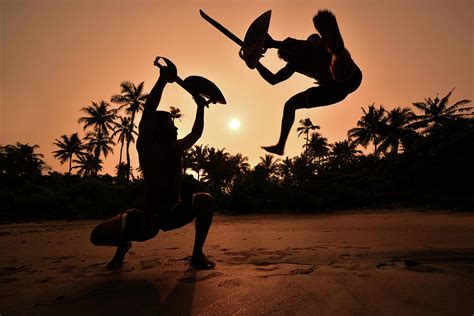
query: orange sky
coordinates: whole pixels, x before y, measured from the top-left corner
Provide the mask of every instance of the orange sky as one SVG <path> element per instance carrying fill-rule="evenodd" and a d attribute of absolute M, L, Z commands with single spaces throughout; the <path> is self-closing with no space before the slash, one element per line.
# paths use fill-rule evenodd
<path fill-rule="evenodd" d="M 291 37 L 303 39 L 314 32 L 312 17 L 320 8 L 329 8 L 336 14 L 346 45 L 365 75 L 361 87 L 342 102 L 329 107 L 298 111 L 295 124 L 289 138 L 285 155 L 294 156 L 302 151 L 303 138 L 298 138 L 295 130 L 299 119 L 308 117 L 321 128 L 320 132 L 332 142 L 345 139 L 348 129 L 354 127 L 362 112 L 360 108 L 375 102 L 389 109 L 398 106 L 408 106 L 427 97 L 443 96 L 456 86 L 452 101 L 473 97 L 474 52 L 473 45 L 473 29 L 474 2 L 469 0 L 421 1 L 406 0 L 258 1 L 214 1 L 48 0 L 0 0 L 1 79 L 0 86 L 0 145 L 20 142 L 40 145 L 39 151 L 44 154 L 47 164 L 57 171 L 67 171 L 67 165 L 61 166 L 52 156 L 54 139 L 75 132 L 85 135 L 77 120 L 81 115 L 80 108 L 90 105 L 92 101 L 109 100 L 111 95 L 120 92 L 119 84 L 123 81 L 144 82 L 146 91 L 150 90 L 159 72 L 152 64 L 156 55 L 166 56 L 176 63 L 180 76 L 199 75 L 207 77 L 220 87 L 228 102 L 227 106 L 214 106 L 207 111 L 204 135 L 198 143 L 225 149 L 232 154 L 239 152 L 248 156 L 254 166 L 265 153 L 259 146 L 275 144 L 278 136 L 283 105 L 289 97 L 312 86 L 314 80 L 298 75 L 276 86 L 269 85 L 253 70 L 248 69 L 238 55 L 238 47 L 202 19 L 197 11 L 201 8 L 242 38 L 249 24 L 259 15 L 269 9 L 273 10 L 269 32 L 276 40 Z M 175 84 L 165 89 L 161 107 L 167 111 L 171 105 L 179 107 L 185 116 L 177 125 L 182 137 L 191 130 L 196 107 L 190 96 Z M 275 71 L 284 64 L 270 51 L 261 62 Z M 118 145 L 115 154 L 106 158 L 104 172 L 112 173 L 118 161 Z M 227 125 L 232 116 L 239 118 L 242 125 L 240 131 L 231 131 Z M 132 165 L 137 167 L 137 154 L 132 150 Z"/>

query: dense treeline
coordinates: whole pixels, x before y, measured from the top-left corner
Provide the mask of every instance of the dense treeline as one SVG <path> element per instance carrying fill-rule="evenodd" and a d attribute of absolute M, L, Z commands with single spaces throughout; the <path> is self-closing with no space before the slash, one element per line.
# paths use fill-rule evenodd
<path fill-rule="evenodd" d="M 414 109 L 397 107 L 389 111 L 374 104 L 362 109 L 363 114 L 356 127 L 348 131 L 346 140 L 330 144 L 310 119 L 301 120 L 296 132 L 304 141 L 302 153 L 292 158 L 277 159 L 270 155 L 265 155 L 256 166 L 250 167 L 247 157 L 239 153 L 235 155 L 208 145 L 195 146 L 185 153 L 183 162 L 185 177 L 183 184 L 184 194 L 199 190 L 208 191 L 216 197 L 220 209 L 228 212 L 295 211 L 322 211 L 330 209 L 372 207 L 421 206 L 473 209 L 474 197 L 472 188 L 474 152 L 474 131 L 473 108 L 465 105 L 471 102 L 465 99 L 449 105 L 452 91 L 442 98 L 429 98 L 413 104 Z M 143 203 L 143 185 L 138 166 L 134 171 L 130 164 L 130 151 L 136 135 L 135 115 L 142 109 L 146 95 L 142 94 L 143 82 L 136 86 L 128 81 L 121 84 L 121 92 L 110 99 L 120 107 L 113 109 L 105 100 L 81 109 L 87 115 L 79 119 L 87 133 L 81 140 L 78 133 L 63 135 L 54 142 L 58 149 L 52 153 L 62 163 L 67 163 L 69 167 L 66 175 L 50 171 L 37 151 L 38 145 L 19 144 L 0 146 L 0 206 L 3 218 L 55 218 L 102 217 L 133 207 L 140 207 Z M 103 161 L 113 150 L 114 139 L 120 144 L 120 153 L 115 176 L 99 175 Z M 174 119 L 179 119 L 183 115 L 178 108 L 171 107 Z M 124 147 L 127 161 L 122 161 Z M 365 155 L 359 148 L 367 148 Z M 120 116 L 120 110 L 124 111 L 125 116 Z"/>

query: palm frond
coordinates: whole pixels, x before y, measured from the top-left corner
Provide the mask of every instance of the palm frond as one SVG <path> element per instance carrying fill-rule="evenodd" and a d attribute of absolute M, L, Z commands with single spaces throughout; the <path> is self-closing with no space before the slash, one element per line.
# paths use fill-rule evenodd
<path fill-rule="evenodd" d="M 452 93 L 455 89 L 454 87 L 447 95 L 440 100 L 439 100 L 438 97 L 435 99 L 438 100 L 440 101 L 435 103 L 439 104 L 439 108 L 443 110 L 445 109 L 450 97 Z"/>

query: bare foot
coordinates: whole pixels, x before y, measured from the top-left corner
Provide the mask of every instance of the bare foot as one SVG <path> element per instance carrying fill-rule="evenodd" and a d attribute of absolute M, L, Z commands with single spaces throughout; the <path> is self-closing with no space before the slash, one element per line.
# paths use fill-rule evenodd
<path fill-rule="evenodd" d="M 275 145 L 273 146 L 262 146 L 261 148 L 268 152 L 278 155 L 280 155 L 280 156 L 284 154 L 284 150 L 281 146 Z"/>
<path fill-rule="evenodd" d="M 202 252 L 201 254 L 197 255 L 193 255 L 191 259 L 191 263 L 195 268 L 205 270 L 213 269 L 214 268 L 216 264 L 212 261 L 207 258 Z"/>
<path fill-rule="evenodd" d="M 338 25 L 335 16 L 329 11 L 325 10 L 323 11 L 319 11 L 317 15 L 313 17 L 313 22 L 315 27 L 318 31 L 326 44 L 333 54 L 339 54 L 344 48 L 344 43 L 338 27 Z"/>
<path fill-rule="evenodd" d="M 106 268 L 109 269 L 117 269 L 121 267 L 123 263 L 126 254 L 130 248 L 131 248 L 132 244 L 131 242 L 127 242 L 117 247 L 117 248 L 116 252 L 112 260 L 107 264 Z"/>

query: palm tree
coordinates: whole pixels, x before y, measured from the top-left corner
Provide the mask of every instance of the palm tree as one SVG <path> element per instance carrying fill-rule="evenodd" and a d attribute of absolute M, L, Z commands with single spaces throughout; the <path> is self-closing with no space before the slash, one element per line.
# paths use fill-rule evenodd
<path fill-rule="evenodd" d="M 179 119 L 181 122 L 181 118 L 184 117 L 184 114 L 182 114 L 179 108 L 172 106 L 170 106 L 170 112 L 173 123 L 176 120 L 174 119 Z"/>
<path fill-rule="evenodd" d="M 265 154 L 264 158 L 260 156 L 260 161 L 257 166 L 262 166 L 265 171 L 267 180 L 271 180 L 275 178 L 275 177 L 278 173 L 280 159 L 274 159 L 274 156 L 269 154 Z"/>
<path fill-rule="evenodd" d="M 48 169 L 48 168 L 43 160 L 43 155 L 34 151 L 40 147 L 36 145 L 23 144 L 18 142 L 14 145 L 0 146 L 0 177 L 4 176 L 8 177 L 19 178 L 30 180 L 35 177 L 41 176 L 43 170 Z"/>
<path fill-rule="evenodd" d="M 133 170 L 129 170 L 126 164 L 126 163 L 121 162 L 121 163 L 115 166 L 116 176 L 116 182 L 120 184 L 128 184 L 127 180 L 130 172 L 130 174 L 133 180 L 134 179 L 133 172 Z"/>
<path fill-rule="evenodd" d="M 111 97 L 111 102 L 113 102 L 121 105 L 119 109 L 125 108 L 126 113 L 130 114 L 130 129 L 129 134 L 132 135 L 133 134 L 135 115 L 141 110 L 143 110 L 143 106 L 145 102 L 148 95 L 143 94 L 143 90 L 144 82 L 142 82 L 137 86 L 133 83 L 129 81 L 125 81 L 120 84 L 121 90 L 121 94 L 116 94 Z M 132 137 L 127 138 L 126 147 L 127 165 L 130 169 L 130 153 L 129 155 L 130 144 Z"/>
<path fill-rule="evenodd" d="M 320 134 L 316 132 L 314 132 L 311 136 L 310 140 L 308 144 L 308 152 L 311 158 L 310 161 L 314 160 L 314 159 L 318 160 L 316 162 L 319 167 L 322 163 L 322 161 L 329 153 L 329 148 L 328 144 L 327 139 Z"/>
<path fill-rule="evenodd" d="M 206 162 L 204 166 L 204 171 L 203 180 L 208 183 L 211 189 L 215 192 L 225 192 L 229 187 L 232 179 L 234 175 L 232 166 L 229 162 L 229 153 L 225 152 L 225 148 L 221 149 L 210 147 L 207 151 L 207 157 Z"/>
<path fill-rule="evenodd" d="M 103 153 L 105 159 L 109 153 L 113 153 L 113 147 L 115 143 L 108 135 L 104 135 L 100 132 L 94 130 L 94 131 L 88 133 L 84 139 L 88 141 L 86 146 L 91 154 L 93 153 L 94 158 L 101 163 L 100 154 Z M 101 167 L 99 171 L 103 168 Z"/>
<path fill-rule="evenodd" d="M 241 153 L 237 153 L 237 154 L 233 156 L 230 158 L 234 164 L 238 167 L 238 171 L 242 173 L 247 173 L 250 169 L 250 165 L 248 162 L 248 158 L 247 156 L 243 156 Z"/>
<path fill-rule="evenodd" d="M 250 170 L 250 165 L 248 162 L 248 157 L 244 156 L 240 153 L 236 153 L 238 154 L 229 157 L 229 161 L 232 166 L 234 175 L 234 182 L 237 181 L 241 181 Z"/>
<path fill-rule="evenodd" d="M 208 153 L 208 148 L 207 146 L 199 145 L 194 145 L 188 152 L 188 153 L 187 157 L 190 162 L 190 167 L 197 175 L 197 180 L 200 181 L 202 173 L 205 169 Z"/>
<path fill-rule="evenodd" d="M 357 145 L 362 145 L 365 149 L 371 141 L 374 145 L 374 154 L 377 158 L 379 150 L 378 146 L 382 139 L 382 131 L 386 123 L 387 119 L 385 116 L 385 110 L 382 105 L 377 109 L 374 104 L 368 106 L 368 111 L 362 108 L 364 114 L 361 118 L 357 123 L 358 127 L 348 130 L 348 137 Z"/>
<path fill-rule="evenodd" d="M 136 179 L 142 179 L 144 178 L 143 171 L 139 165 L 135 170 L 137 173 Z"/>
<path fill-rule="evenodd" d="M 357 155 L 362 153 L 361 151 L 356 149 L 358 144 L 349 140 L 343 140 L 345 141 L 336 142 L 330 145 L 331 149 L 331 164 L 337 168 L 341 168 L 345 164 L 355 161 L 358 157 Z"/>
<path fill-rule="evenodd" d="M 131 127 L 131 122 L 130 118 L 120 116 L 117 118 L 121 121 L 119 123 L 115 122 L 115 125 L 111 139 L 118 135 L 117 140 L 120 144 L 119 166 L 121 166 L 122 162 L 122 158 L 123 148 L 124 144 L 129 142 L 134 143 L 135 141 L 134 135 L 139 135 L 135 130 L 135 126 Z"/>
<path fill-rule="evenodd" d="M 69 136 L 65 135 L 61 135 L 60 139 L 56 139 L 54 143 L 59 149 L 52 152 L 55 158 L 59 159 L 60 163 L 63 164 L 67 161 L 69 161 L 69 167 L 68 174 L 71 174 L 72 166 L 72 160 L 74 156 L 78 157 L 84 154 L 83 150 L 84 146 L 82 142 L 77 133 L 74 133 Z"/>
<path fill-rule="evenodd" d="M 412 123 L 415 118 L 415 114 L 408 108 L 402 108 L 398 107 L 391 110 L 387 113 L 387 123 L 384 129 L 383 134 L 383 140 L 382 140 L 379 148 L 382 152 L 386 151 L 391 146 L 391 153 L 397 155 L 399 151 L 400 143 L 404 147 L 416 134 L 412 127 Z"/>
<path fill-rule="evenodd" d="M 109 131 L 113 129 L 114 121 L 116 117 L 116 109 L 109 109 L 110 105 L 104 101 L 100 101 L 99 104 L 92 102 L 92 106 L 84 107 L 80 110 L 87 114 L 88 116 L 80 117 L 78 121 L 80 123 L 84 123 L 84 130 L 89 127 L 90 127 L 104 135 L 108 135 Z"/>
<path fill-rule="evenodd" d="M 72 168 L 74 169 L 78 169 L 77 174 L 83 177 L 88 177 L 97 175 L 102 169 L 102 160 L 98 158 L 91 154 L 86 154 L 78 157 L 74 160 L 72 161 L 77 165 Z"/>
<path fill-rule="evenodd" d="M 303 146 L 305 149 L 305 157 L 307 160 L 307 155 L 309 139 L 309 132 L 316 129 L 320 129 L 320 126 L 314 125 L 310 119 L 305 117 L 304 121 L 302 118 L 299 122 L 301 126 L 297 128 L 298 133 L 298 137 L 303 134 L 305 134 L 305 143 Z"/>
<path fill-rule="evenodd" d="M 308 163 L 306 158 L 303 153 L 302 155 L 293 158 L 291 168 L 291 180 L 290 185 L 298 187 L 302 187 L 311 181 L 312 176 L 315 174 L 315 169 L 313 164 Z"/>
<path fill-rule="evenodd" d="M 281 160 L 279 164 L 278 165 L 278 173 L 279 177 L 283 180 L 284 183 L 288 183 L 291 181 L 293 166 L 293 160 L 287 156 L 285 159 Z"/>
<path fill-rule="evenodd" d="M 466 104 L 470 103 L 472 101 L 466 99 L 459 101 L 452 105 L 448 106 L 449 99 L 455 88 L 453 88 L 446 96 L 441 99 L 437 96 L 434 100 L 427 98 L 422 102 L 416 102 L 412 104 L 417 108 L 422 111 L 423 114 L 416 116 L 416 122 L 414 125 L 415 128 L 426 127 L 436 127 L 445 123 L 450 120 L 471 116 L 472 116 L 474 107 L 462 107 Z"/>

